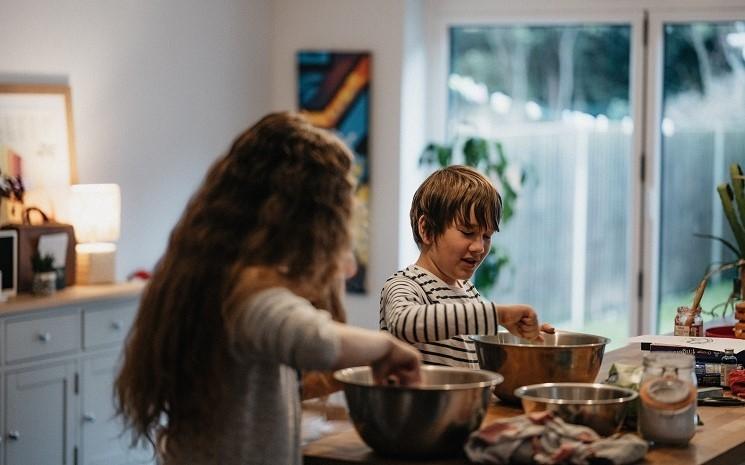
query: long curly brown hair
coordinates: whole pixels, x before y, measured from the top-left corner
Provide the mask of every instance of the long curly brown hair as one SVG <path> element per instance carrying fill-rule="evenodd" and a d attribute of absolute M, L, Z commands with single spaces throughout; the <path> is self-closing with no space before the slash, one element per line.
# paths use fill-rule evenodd
<path fill-rule="evenodd" d="M 334 287 L 341 252 L 350 245 L 348 224 L 352 209 L 351 154 L 341 141 L 327 131 L 313 127 L 300 115 L 289 113 L 275 113 L 265 117 L 238 137 L 227 154 L 215 162 L 171 233 L 166 252 L 159 261 L 143 294 L 138 313 L 126 342 L 123 364 L 114 385 L 118 413 L 132 432 L 132 443 L 160 440 L 196 428 L 211 428 L 205 422 L 224 391 L 220 376 L 241 358 L 232 345 L 234 323 L 240 320 L 241 305 L 234 305 L 244 294 L 245 270 L 250 267 L 276 268 L 289 282 L 302 282 L 305 287 L 319 291 L 313 303 L 334 305 Z"/>

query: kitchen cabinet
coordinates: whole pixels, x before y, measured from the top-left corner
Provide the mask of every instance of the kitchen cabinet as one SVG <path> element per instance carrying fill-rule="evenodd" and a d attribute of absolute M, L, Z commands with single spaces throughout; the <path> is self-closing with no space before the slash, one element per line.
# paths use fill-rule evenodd
<path fill-rule="evenodd" d="M 5 465 L 52 464 L 74 464 L 75 448 L 75 401 L 74 384 L 76 367 L 74 362 L 63 362 L 26 369 L 8 371 L 5 376 Z"/>
<path fill-rule="evenodd" d="M 81 421 L 80 447 L 82 459 L 81 463 L 87 465 L 97 465 L 147 463 L 152 462 L 151 450 L 133 449 L 129 447 L 131 437 L 128 433 L 122 434 L 122 427 L 120 422 L 114 420 L 115 410 L 111 397 L 113 382 L 118 368 L 119 352 L 110 352 L 84 358 L 82 362 L 80 379 L 81 403 L 80 417 Z"/>
<path fill-rule="evenodd" d="M 142 286 L 136 283 L 99 286 L 75 286 L 48 297 L 20 296 L 0 305 L 0 399 L 0 415 L 3 439 L 0 443 L 0 465 L 129 465 L 155 463 L 150 450 L 129 448 L 129 433 L 123 433 L 121 422 L 115 415 L 113 399 L 113 383 L 119 364 L 123 343 L 135 316 Z"/>

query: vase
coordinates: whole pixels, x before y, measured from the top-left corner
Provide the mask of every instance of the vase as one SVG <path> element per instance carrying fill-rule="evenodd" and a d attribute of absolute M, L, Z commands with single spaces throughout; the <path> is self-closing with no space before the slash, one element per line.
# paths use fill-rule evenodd
<path fill-rule="evenodd" d="M 32 283 L 32 293 L 38 295 L 52 295 L 56 290 L 56 285 L 57 275 L 55 271 L 50 271 L 48 272 L 40 272 L 34 273 Z"/>

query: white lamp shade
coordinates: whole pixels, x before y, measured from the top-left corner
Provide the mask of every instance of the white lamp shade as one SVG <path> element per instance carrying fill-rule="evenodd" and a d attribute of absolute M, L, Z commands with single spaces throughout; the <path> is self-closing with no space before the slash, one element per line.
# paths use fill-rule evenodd
<path fill-rule="evenodd" d="M 115 184 L 79 184 L 71 186 L 70 209 L 70 218 L 75 230 L 76 239 L 79 243 L 102 242 L 113 242 L 119 239 L 120 231 L 121 200 L 119 186 Z"/>

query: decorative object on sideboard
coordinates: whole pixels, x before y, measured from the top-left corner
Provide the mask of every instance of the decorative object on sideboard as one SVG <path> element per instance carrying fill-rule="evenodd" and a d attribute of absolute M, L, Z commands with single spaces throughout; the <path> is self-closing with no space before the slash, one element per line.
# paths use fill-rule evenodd
<path fill-rule="evenodd" d="M 32 257 L 32 268 L 33 272 L 32 289 L 32 293 L 38 295 L 52 295 L 56 290 L 57 275 L 54 266 L 55 257 L 51 254 L 42 255 L 37 251 Z"/>
<path fill-rule="evenodd" d="M 78 243 L 76 247 L 78 284 L 86 284 L 111 283 L 115 281 L 115 267 L 116 245 L 120 232 L 120 221 L 121 199 L 120 190 L 118 184 L 80 184 L 71 186 L 70 209 L 70 216 L 75 229 L 76 238 Z"/>
<path fill-rule="evenodd" d="M 75 283 L 75 239 L 72 225 L 57 222 L 40 209 L 35 207 L 24 208 L 23 223 L 4 225 L 1 230 L 12 230 L 17 232 L 17 292 L 31 292 L 33 278 L 32 257 L 39 249 L 40 242 L 42 250 L 55 256 L 59 283 L 58 288 Z M 60 235 L 66 236 L 66 240 L 62 239 Z M 60 250 L 60 246 L 64 246 L 64 250 Z"/>
<path fill-rule="evenodd" d="M 63 289 L 66 285 L 66 256 L 68 248 L 68 241 L 73 240 L 67 233 L 62 232 L 40 235 L 37 246 L 37 253 L 43 256 L 49 255 L 53 257 L 53 269 L 56 275 L 56 289 Z"/>
<path fill-rule="evenodd" d="M 4 301 L 8 298 L 16 295 L 18 283 L 18 233 L 14 230 L 0 230 L 0 291 L 0 301 Z"/>

